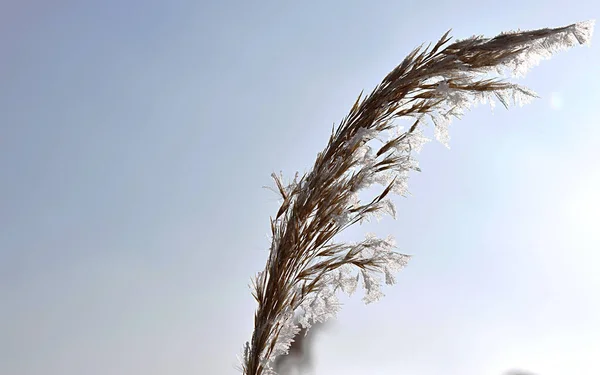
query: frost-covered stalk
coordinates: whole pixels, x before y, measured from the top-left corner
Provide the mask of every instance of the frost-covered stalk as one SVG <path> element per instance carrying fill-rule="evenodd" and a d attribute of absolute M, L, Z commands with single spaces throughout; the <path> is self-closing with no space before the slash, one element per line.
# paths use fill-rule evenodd
<path fill-rule="evenodd" d="M 412 52 L 365 98 L 361 94 L 347 116 L 332 133 L 326 147 L 317 157 L 312 170 L 287 185 L 276 174 L 272 175 L 283 201 L 275 217 L 271 218 L 272 244 L 265 268 L 253 281 L 253 295 L 258 303 L 251 341 L 246 343 L 241 361 L 241 369 L 245 375 L 275 374 L 271 364 L 277 356 L 287 353 L 291 342 L 300 329 L 298 324 L 306 328 L 335 316 L 340 306 L 336 294 L 339 289 L 349 294 L 353 293 L 360 278 L 366 291 L 363 300 L 367 303 L 379 300 L 383 295 L 380 289 L 382 275 L 388 285 L 394 283 L 394 274 L 407 264 L 409 256 L 394 252 L 393 238 L 380 239 L 370 235 L 360 243 L 334 243 L 335 236 L 348 227 L 384 213 L 395 216 L 394 204 L 386 197 L 391 193 L 406 195 L 408 172 L 419 168 L 412 156 L 427 140 L 420 131 L 428 117 L 433 121 L 436 138 L 447 146 L 449 139 L 447 129 L 452 117 L 460 117 L 465 109 L 480 101 L 493 103 L 495 97 L 507 108 L 513 102 L 521 105 L 536 96 L 534 92 L 515 84 L 485 77 L 491 73 L 504 74 L 508 69 L 516 76 L 523 76 L 528 69 L 558 51 L 579 44 L 589 44 L 595 22 L 587 21 L 560 28 L 503 33 L 491 39 L 475 36 L 449 44 L 449 31 L 431 49 L 419 47 Z M 364 204 L 357 194 L 374 184 L 383 184 L 383 191 Z M 392 120 L 411 117 L 415 120 L 407 131 L 402 131 Z M 381 142 L 376 149 L 372 148 L 374 138 Z"/>

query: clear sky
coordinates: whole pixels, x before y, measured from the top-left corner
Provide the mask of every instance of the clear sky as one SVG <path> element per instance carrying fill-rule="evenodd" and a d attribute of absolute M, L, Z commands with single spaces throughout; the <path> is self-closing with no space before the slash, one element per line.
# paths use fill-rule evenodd
<path fill-rule="evenodd" d="M 290 176 L 309 167 L 325 143 L 332 124 L 343 118 L 362 88 L 369 90 L 415 46 L 438 39 L 449 27 L 458 39 L 477 34 L 492 36 L 504 30 L 554 27 L 599 17 L 600 7 L 596 1 L 307 1 L 100 1 L 92 2 L 23 0 L 0 2 L 0 375 L 82 375 L 237 374 L 235 357 L 251 334 L 255 305 L 246 284 L 262 268 L 267 257 L 269 218 L 279 206 L 275 195 L 265 188 L 274 170 Z M 590 47 L 568 50 L 534 68 L 522 82 L 543 97 L 524 108 L 478 107 L 451 125 L 451 151 L 436 143 L 426 145 L 420 157 L 423 172 L 410 178 L 411 198 L 398 198 L 398 219 L 352 230 L 346 236 L 357 238 L 367 231 L 396 236 L 401 250 L 415 257 L 380 303 L 364 307 L 359 294 L 348 300 L 334 325 L 319 336 L 315 356 L 317 374 L 499 375 L 510 368 L 524 368 L 544 375 L 599 374 L 600 332 L 600 213 L 600 130 L 598 126 L 600 71 L 600 41 L 597 34 Z"/>

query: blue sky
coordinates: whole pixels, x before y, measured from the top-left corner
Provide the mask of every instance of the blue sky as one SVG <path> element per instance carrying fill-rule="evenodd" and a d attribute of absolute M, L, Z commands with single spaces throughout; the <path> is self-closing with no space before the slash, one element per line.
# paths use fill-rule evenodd
<path fill-rule="evenodd" d="M 440 2 L 392 1 L 221 2 L 165 1 L 46 2 L 31 0 L 0 4 L 0 373 L 13 375 L 138 374 L 237 374 L 235 356 L 251 334 L 254 303 L 246 284 L 267 260 L 269 218 L 277 208 L 276 195 L 264 188 L 273 170 L 290 176 L 309 167 L 326 142 L 332 123 L 340 121 L 362 89 L 369 90 L 415 46 L 438 39 L 449 27 L 458 39 L 477 34 L 492 36 L 504 30 L 555 27 L 598 17 L 600 7 L 591 1 Z M 600 198 L 598 106 L 600 78 L 600 46 L 594 39 L 590 48 L 574 48 L 543 62 L 519 82 L 535 90 L 542 98 L 520 109 L 477 107 L 451 126 L 451 151 L 436 143 L 427 144 L 419 157 L 423 172 L 410 177 L 410 198 L 398 198 L 398 219 L 351 229 L 346 238 L 358 238 L 367 231 L 396 236 L 401 251 L 415 256 L 380 303 L 364 307 L 358 295 L 348 300 L 338 319 L 317 341 L 316 368 L 318 374 L 493 375 L 517 367 L 543 374 L 599 374 L 600 330 L 599 222 Z"/>

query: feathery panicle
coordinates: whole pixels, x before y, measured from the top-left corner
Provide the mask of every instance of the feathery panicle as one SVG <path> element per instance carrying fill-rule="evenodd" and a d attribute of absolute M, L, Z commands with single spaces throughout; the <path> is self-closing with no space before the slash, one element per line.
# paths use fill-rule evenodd
<path fill-rule="evenodd" d="M 507 108 L 512 103 L 521 105 L 536 97 L 534 92 L 524 87 L 497 79 L 483 78 L 490 73 L 504 74 L 506 69 L 518 77 L 524 75 L 528 69 L 558 51 L 579 44 L 589 44 L 594 23 L 589 21 L 558 28 L 503 33 L 491 39 L 476 36 L 449 44 L 449 31 L 430 49 L 420 47 L 411 52 L 368 96 L 360 95 L 348 114 L 333 131 L 326 147 L 317 157 L 312 170 L 286 185 L 278 175 L 272 175 L 282 200 L 281 206 L 271 223 L 272 241 L 266 267 L 253 281 L 253 295 L 258 304 L 254 319 L 254 330 L 251 341 L 245 345 L 241 368 L 245 375 L 275 374 L 272 365 L 276 357 L 286 353 L 301 328 L 307 329 L 313 324 L 334 317 L 340 306 L 337 296 L 338 289 L 348 294 L 354 293 L 360 278 L 365 290 L 364 302 L 369 303 L 379 300 L 383 295 L 380 289 L 382 276 L 387 284 L 395 283 L 394 274 L 406 265 L 410 257 L 394 251 L 393 238 L 379 239 L 372 235 L 358 243 L 339 243 L 333 241 L 339 233 L 349 226 L 386 213 L 395 216 L 395 204 L 387 197 L 392 193 L 402 195 L 407 193 L 408 171 L 419 170 L 413 156 L 427 140 L 420 131 L 428 117 L 433 122 L 436 139 L 448 146 L 448 126 L 452 117 L 459 117 L 474 103 L 498 100 Z M 383 191 L 370 201 L 362 202 L 358 194 L 374 184 L 383 185 Z M 413 117 L 412 127 L 400 132 L 394 119 Z M 374 149 L 370 140 L 379 139 L 382 145 Z"/>

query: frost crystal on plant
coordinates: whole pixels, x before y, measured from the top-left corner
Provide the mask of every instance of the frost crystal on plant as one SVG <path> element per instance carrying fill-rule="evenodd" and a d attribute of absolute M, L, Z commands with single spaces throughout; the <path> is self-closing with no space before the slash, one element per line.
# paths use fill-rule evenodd
<path fill-rule="evenodd" d="M 504 65 L 512 71 L 513 76 L 518 77 L 524 77 L 531 68 L 537 66 L 542 60 L 549 59 L 557 52 L 570 48 L 578 44 L 587 45 L 591 44 L 591 34 L 592 36 L 595 21 L 592 20 L 579 23 L 566 27 L 560 32 L 552 34 L 547 37 L 538 39 L 529 44 L 523 44 L 524 49 L 521 53 L 506 61 Z M 510 31 L 501 35 L 510 35 L 520 32 L 518 31 L 514 32 Z"/>

